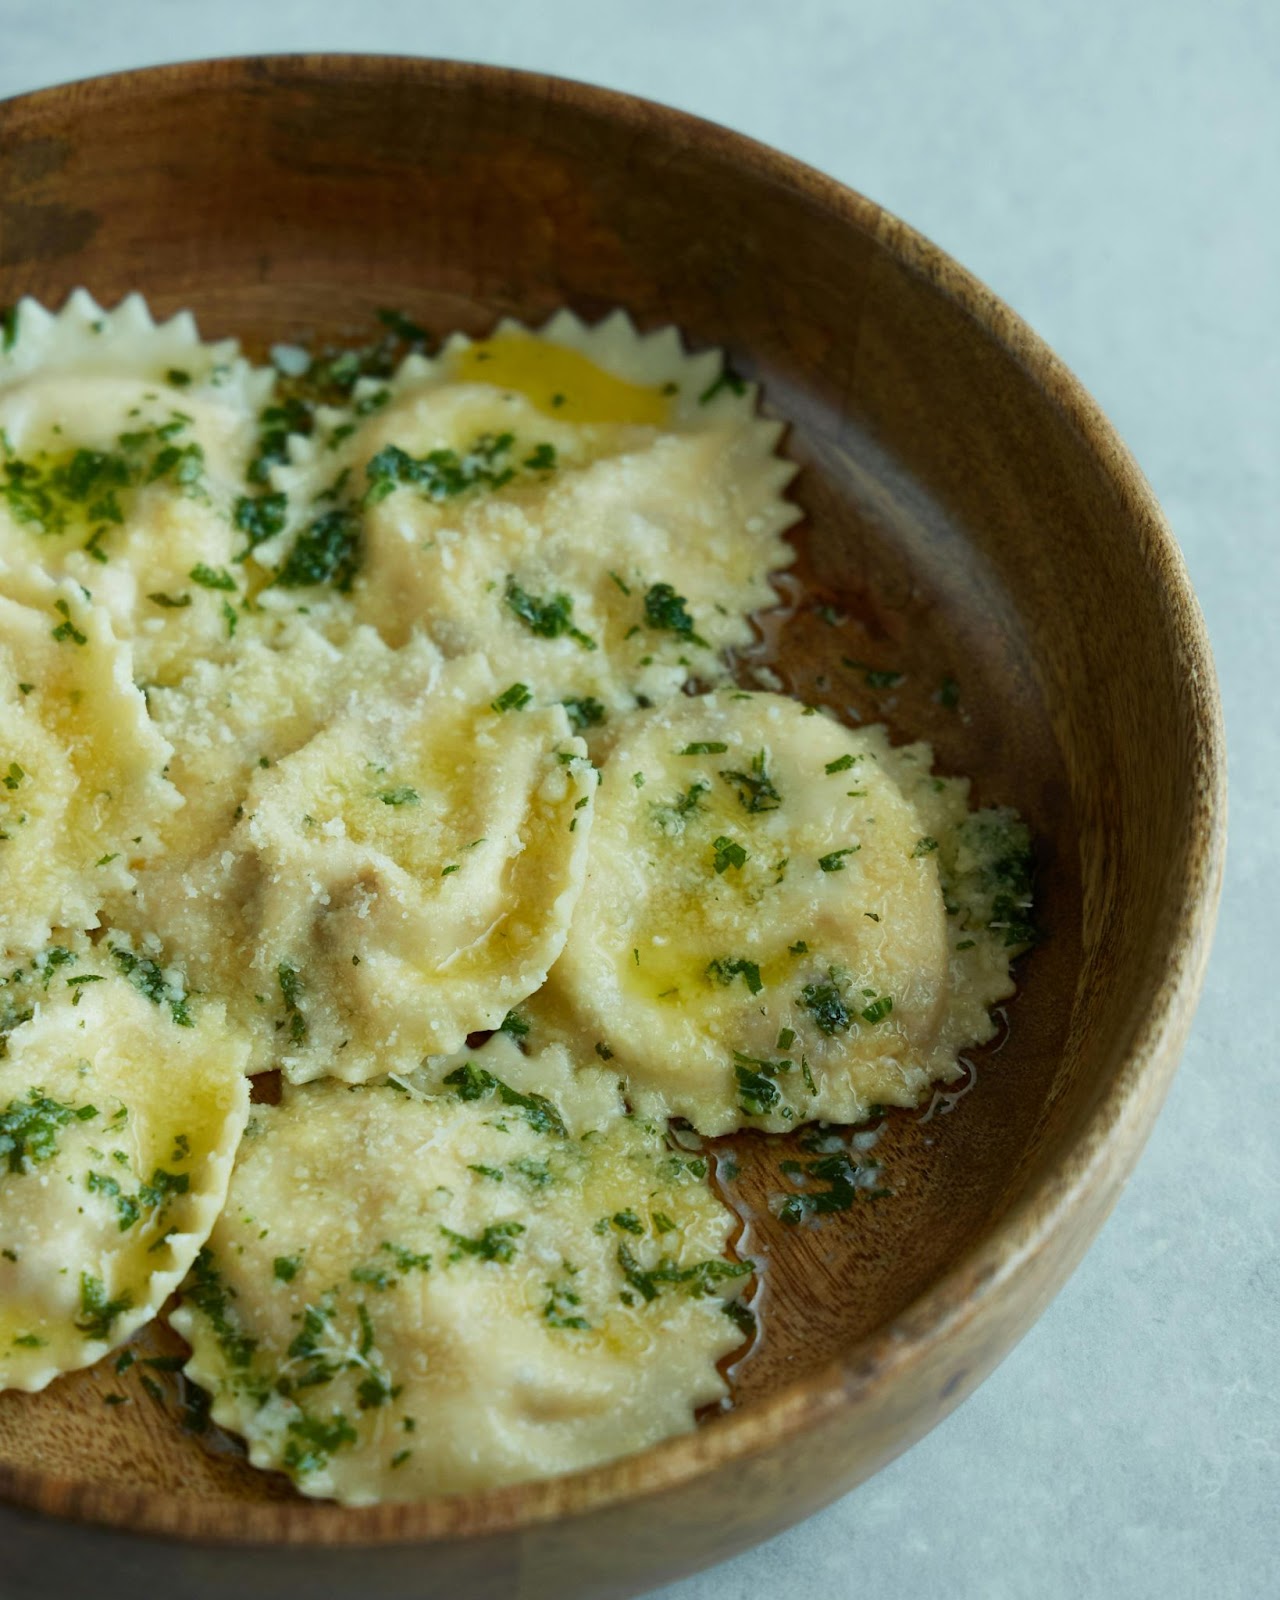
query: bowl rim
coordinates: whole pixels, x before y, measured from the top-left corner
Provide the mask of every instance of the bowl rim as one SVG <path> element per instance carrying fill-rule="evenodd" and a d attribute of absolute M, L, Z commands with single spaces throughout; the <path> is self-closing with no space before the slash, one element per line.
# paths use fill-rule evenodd
<path fill-rule="evenodd" d="M 1132 1031 L 1123 1063 L 1067 1150 L 1059 1153 L 1042 1177 L 897 1316 L 831 1362 L 768 1397 L 635 1455 L 561 1477 L 427 1500 L 357 1508 L 304 1499 L 207 1505 L 118 1484 L 83 1481 L 0 1464 L 0 1502 L 119 1530 L 216 1545 L 394 1545 L 512 1533 L 678 1489 L 726 1463 L 761 1453 L 821 1422 L 855 1410 L 860 1393 L 906 1375 L 1003 1292 L 1064 1226 L 1089 1214 L 1077 1260 L 1117 1198 L 1139 1155 L 1178 1063 L 1203 981 L 1221 889 L 1226 838 L 1226 756 L 1221 704 L 1207 632 L 1181 552 L 1149 484 L 1108 418 L 1068 368 L 1005 302 L 925 236 L 865 196 L 814 168 L 742 133 L 647 98 L 543 73 L 443 58 L 348 52 L 293 52 L 200 59 L 89 77 L 0 100 L 7 118 L 35 120 L 71 95 L 84 115 L 98 102 L 178 90 L 215 90 L 278 73 L 314 83 L 369 80 L 512 94 L 575 110 L 643 133 L 658 125 L 765 183 L 790 191 L 862 234 L 960 308 L 1036 382 L 1097 458 L 1128 509 L 1130 525 L 1166 607 L 1184 670 L 1196 737 L 1191 754 L 1196 803 L 1178 914 L 1170 925 L 1164 976 Z M 1073 1266 L 1052 1284 L 1054 1294 Z"/>

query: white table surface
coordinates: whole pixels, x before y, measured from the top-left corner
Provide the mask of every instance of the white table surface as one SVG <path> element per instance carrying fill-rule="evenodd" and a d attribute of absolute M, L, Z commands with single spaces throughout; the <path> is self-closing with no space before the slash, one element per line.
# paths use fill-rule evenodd
<path fill-rule="evenodd" d="M 1275 936 L 1280 878 L 1280 11 L 1277 0 L 786 0 L 452 0 L 0 0 L 0 96 L 105 71 L 191 57 L 301 49 L 350 49 L 479 59 L 595 81 L 675 104 L 759 137 L 859 188 L 924 231 L 1006 297 L 1071 365 L 1118 425 L 1154 485 L 1181 541 L 1213 635 L 1229 727 L 1233 840 L 1220 926 L 1205 994 L 1181 1072 L 1141 1165 L 1087 1260 L 1030 1335 L 963 1408 L 895 1464 L 828 1510 L 750 1554 L 662 1591 L 665 1600 L 886 1600 L 1108 1596 L 1131 1600 L 1229 1600 L 1280 1595 L 1280 945 Z"/>

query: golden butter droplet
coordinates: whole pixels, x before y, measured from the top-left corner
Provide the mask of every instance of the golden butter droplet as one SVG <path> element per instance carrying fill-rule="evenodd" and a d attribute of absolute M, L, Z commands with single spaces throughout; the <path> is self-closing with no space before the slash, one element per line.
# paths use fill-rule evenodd
<path fill-rule="evenodd" d="M 520 393 L 544 414 L 571 423 L 665 426 L 669 416 L 670 400 L 657 388 L 634 384 L 608 373 L 579 352 L 528 334 L 509 333 L 469 345 L 451 355 L 453 374 L 459 380 L 487 383 Z"/>

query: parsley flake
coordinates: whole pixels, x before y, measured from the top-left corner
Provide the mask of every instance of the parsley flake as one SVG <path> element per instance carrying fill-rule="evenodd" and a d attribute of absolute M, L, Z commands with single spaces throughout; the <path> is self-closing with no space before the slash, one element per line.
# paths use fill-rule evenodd
<path fill-rule="evenodd" d="M 748 858 L 748 852 L 739 844 L 725 836 L 720 836 L 713 843 L 714 858 L 713 865 L 717 875 L 723 874 L 728 868 L 742 869 Z"/>

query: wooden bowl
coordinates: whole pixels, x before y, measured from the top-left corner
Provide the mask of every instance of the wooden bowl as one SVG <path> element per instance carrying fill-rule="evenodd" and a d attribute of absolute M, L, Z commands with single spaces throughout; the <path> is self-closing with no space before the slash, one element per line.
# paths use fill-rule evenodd
<path fill-rule="evenodd" d="M 375 307 L 398 306 L 433 330 L 485 331 L 500 313 L 537 321 L 563 304 L 590 318 L 622 305 L 645 327 L 675 322 L 697 344 L 723 345 L 785 419 L 806 521 L 796 536 L 805 600 L 770 622 L 785 678 L 797 691 L 934 742 L 941 769 L 974 775 L 978 800 L 1017 805 L 1036 832 L 1041 945 L 1024 963 L 1003 1049 L 979 1053 L 977 1088 L 948 1116 L 893 1115 L 880 1148 L 894 1199 L 802 1231 L 756 1216 L 750 1250 L 765 1261 L 765 1341 L 735 1369 L 735 1408 L 646 1453 L 564 1479 L 416 1504 L 354 1510 L 299 1499 L 284 1483 L 184 1433 L 167 1388 L 154 1399 L 108 1361 L 37 1396 L 0 1396 L 0 1474 L 9 1579 L 28 1595 L 80 1586 L 89 1561 L 98 1595 L 145 1575 L 189 1595 L 302 1591 L 502 1596 L 630 1595 L 759 1541 L 842 1493 L 910 1444 L 964 1398 L 1028 1327 L 1081 1257 L 1139 1154 L 1174 1070 L 1202 979 L 1220 882 L 1224 837 L 1223 733 L 1209 649 L 1181 559 L 1147 484 L 1093 401 L 1017 317 L 947 257 L 868 200 L 751 141 L 653 104 L 546 78 L 452 63 L 336 55 L 196 63 L 61 87 L 0 105 L 0 304 L 28 292 L 53 305 L 82 283 L 106 304 L 139 287 L 159 314 L 193 307 L 205 334 L 258 341 L 365 333 Z M 737 1138 L 738 1195 L 759 1208 L 775 1184 L 776 1144 Z M 891 686 L 842 659 L 906 674 Z"/>

